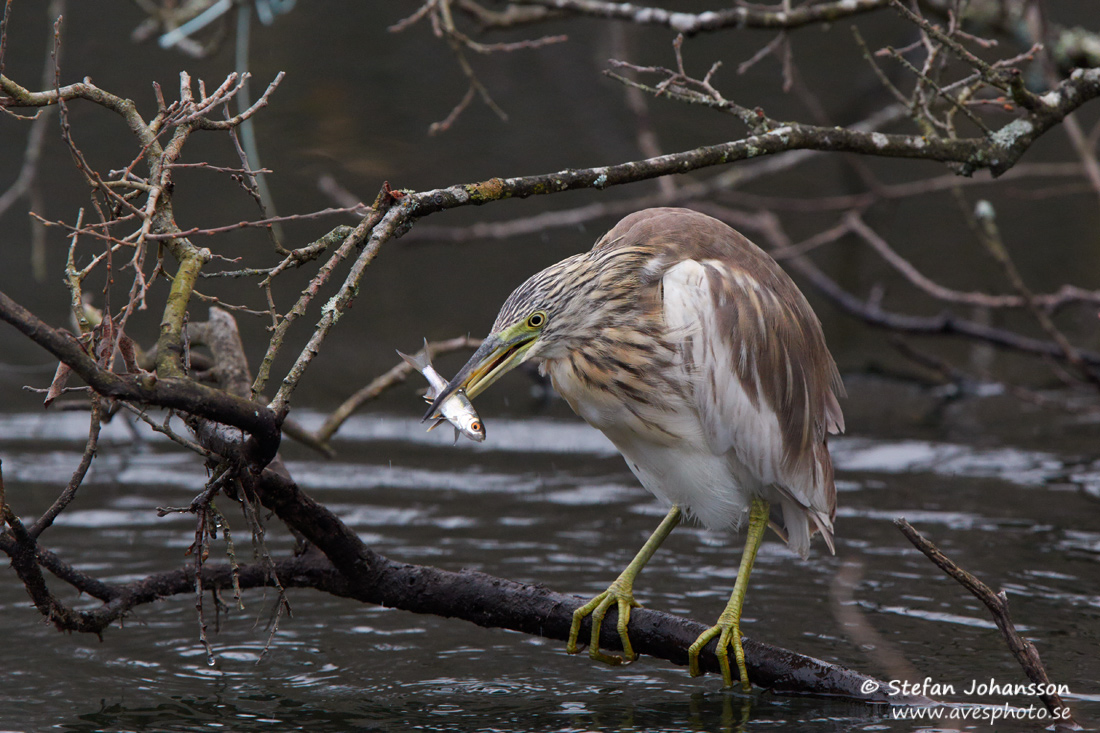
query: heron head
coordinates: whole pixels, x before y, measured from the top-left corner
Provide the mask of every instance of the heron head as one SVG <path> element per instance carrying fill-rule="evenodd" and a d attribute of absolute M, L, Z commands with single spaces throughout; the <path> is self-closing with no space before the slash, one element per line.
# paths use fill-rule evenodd
<path fill-rule="evenodd" d="M 471 400 L 514 368 L 531 358 L 552 358 L 562 353 L 578 338 L 583 338 L 584 326 L 587 320 L 576 306 L 587 299 L 580 296 L 585 278 L 578 271 L 580 255 L 559 263 L 533 276 L 513 292 L 504 303 L 490 333 L 465 365 L 435 399 L 425 418 L 434 417 L 443 401 L 458 390 L 463 390 Z"/>

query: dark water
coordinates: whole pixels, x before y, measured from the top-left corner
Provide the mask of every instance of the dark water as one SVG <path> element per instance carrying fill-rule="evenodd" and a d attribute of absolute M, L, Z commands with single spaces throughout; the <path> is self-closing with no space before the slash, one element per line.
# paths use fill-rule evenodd
<path fill-rule="evenodd" d="M 859 329 L 814 299 L 852 395 L 845 405 L 851 434 L 832 442 L 838 471 L 837 555 L 798 559 L 769 539 L 758 558 L 743 620 L 746 634 L 888 679 L 911 675 L 964 691 L 972 681 L 1026 682 L 981 605 L 914 550 L 890 522 L 904 515 L 960 564 L 1009 595 L 1014 621 L 1035 644 L 1083 722 L 1100 720 L 1100 420 L 1042 410 L 1003 395 L 950 401 L 917 386 L 865 374 L 897 361 L 878 336 Z M 272 596 L 254 590 L 211 636 L 217 662 L 208 666 L 190 597 L 145 607 L 99 639 L 59 634 L 44 623 L 11 573 L 0 573 L 0 731 L 363 730 L 768 730 L 845 731 L 987 729 L 966 721 L 897 721 L 887 709 L 828 700 L 728 693 L 715 678 L 690 679 L 684 670 L 649 658 L 616 670 L 565 653 L 559 643 L 292 590 L 293 618 L 284 618 L 264 655 Z M 474 61 L 512 120 L 505 126 L 475 103 L 448 136 L 426 138 L 428 123 L 443 118 L 467 88 L 450 55 L 423 27 L 399 37 L 383 31 L 413 5 L 316 3 L 256 32 L 252 57 L 257 83 L 289 71 L 257 133 L 282 214 L 330 206 L 316 183 L 326 173 L 368 201 L 387 178 L 396 187 L 425 187 L 640 158 L 619 88 L 597 76 L 617 47 L 641 62 L 669 64 L 668 34 L 651 29 L 624 33 L 591 22 L 565 28 L 573 40 L 555 51 Z M 344 427 L 332 462 L 289 444 L 285 454 L 296 481 L 338 513 L 377 550 L 394 558 L 455 569 L 468 567 L 581 595 L 601 592 L 631 557 L 663 514 L 606 442 L 556 403 L 544 410 L 517 375 L 479 401 L 490 435 L 481 447 L 422 432 L 412 388 L 403 387 Z M 294 416 L 308 425 L 422 339 L 484 332 L 503 297 L 530 272 L 588 246 L 613 220 L 520 239 L 459 245 L 399 242 L 383 252 L 353 311 L 343 319 L 297 392 Z M 195 534 L 187 517 L 156 517 L 156 506 L 187 504 L 207 477 L 199 462 L 152 438 L 139 443 L 119 418 L 109 425 L 80 498 L 43 537 L 47 546 L 85 571 L 116 582 L 179 566 Z M 54 369 L 42 353 L 7 329 L 2 335 L 0 446 L 8 501 L 26 518 L 47 508 L 79 460 L 87 427 L 79 413 L 44 413 L 22 384 L 44 385 Z M 129 41 L 139 16 L 128 3 L 70 3 L 65 28 L 63 82 L 87 76 L 148 108 L 154 79 L 173 95 L 179 69 L 219 81 L 231 67 L 230 52 L 197 62 Z M 1035 290 L 1098 285 L 1095 197 L 1086 192 L 1034 202 L 1015 183 L 980 188 L 997 204 L 1006 241 Z M 735 579 L 739 539 L 684 526 L 669 539 L 638 581 L 637 597 L 645 605 L 707 621 L 720 613 Z M 876 209 L 874 223 L 923 270 L 955 288 L 1003 287 L 979 248 L 959 245 L 961 224 L 942 215 L 950 200 L 933 197 Z M 12 210 L 0 222 L 6 258 L 0 288 L 55 323 L 65 322 L 66 295 L 56 280 L 67 246 L 58 233 L 49 238 L 50 281 L 29 278 L 28 219 Z M 725 56 L 729 93 L 760 101 L 775 117 L 807 117 L 795 100 L 774 93 L 775 66 L 736 76 L 728 38 L 692 40 L 688 60 L 700 69 Z M 176 199 L 181 225 L 236 222 L 255 213 L 231 185 L 181 171 Z M 940 307 L 912 295 L 862 248 L 840 248 L 821 257 L 857 292 L 886 281 L 898 307 L 933 313 Z M 650 111 L 669 151 L 730 138 L 730 120 L 654 102 Z M 858 118 L 875 82 L 851 47 L 843 90 L 836 91 L 837 66 L 804 62 L 808 84 L 835 88 L 826 105 L 841 123 Z M 37 81 L 46 33 L 41 3 L 16 3 L 5 75 Z M 133 156 L 129 136 L 109 114 L 73 106 L 75 134 L 105 170 Z M 649 183 L 600 194 L 574 194 L 433 216 L 431 225 L 501 219 L 652 191 Z M 43 213 L 70 221 L 88 200 L 64 148 L 52 137 L 41 166 L 51 190 Z M 850 174 L 824 162 L 760 184 L 755 193 L 809 196 L 847 192 Z M 17 172 L 25 127 L 0 118 L 0 186 Z M 832 48 L 827 33 L 798 33 L 797 57 L 807 61 Z M 260 306 L 261 294 L 215 280 L 205 291 Z M 228 149 L 197 140 L 191 159 L 234 164 Z M 1034 697 L 957 695 L 946 698 L 1027 708 Z M 1094 348 L 1095 318 L 1088 314 L 1061 324 Z M 245 341 L 254 360 L 263 352 L 263 322 L 244 320 Z M 263 239 L 232 235 L 216 246 L 252 257 Z M 287 226 L 296 245 L 326 232 L 335 221 Z M 1035 153 L 1037 160 L 1070 160 L 1065 140 L 1054 136 Z M 1095 4 L 1066 2 L 1063 22 L 1092 23 Z M 996 368 L 1041 381 L 1048 377 L 1033 366 L 1008 358 Z M 790 215 L 792 236 L 811 233 L 822 217 Z M 133 335 L 151 339 L 157 314 L 135 316 Z M 272 526 L 267 542 L 274 551 L 290 550 L 291 537 Z M 239 553 L 248 553 L 245 524 L 231 514 Z M 1047 723 L 1024 718 L 997 730 L 1040 730 Z M 892 23 L 878 16 L 860 24 L 890 37 Z M 304 282 L 291 277 L 279 299 L 286 306 Z M 772 36 L 748 33 L 743 59 Z"/>
<path fill-rule="evenodd" d="M 11 730 L 371 730 L 722 730 L 797 722 L 799 730 L 910 730 L 914 723 L 894 721 L 886 709 L 841 702 L 725 692 L 716 678 L 691 679 L 683 669 L 649 658 L 618 670 L 565 654 L 561 644 L 455 621 L 360 605 L 302 590 L 290 591 L 294 617 L 283 621 L 262 661 L 272 597 L 258 590 L 245 592 L 246 611 L 232 613 L 212 636 L 217 663 L 209 667 L 198 637 L 192 598 L 178 598 L 142 609 L 103 639 L 60 635 L 42 623 L 17 582 L 0 575 L 0 633 L 5 641 L 3 726 Z M 904 515 L 957 561 L 1009 595 L 1015 621 L 1039 649 L 1055 680 L 1070 685 L 1077 714 L 1086 721 L 1100 716 L 1100 582 L 1100 517 L 1096 510 L 1100 471 L 1078 456 L 1006 443 L 981 445 L 922 439 L 886 440 L 857 435 L 835 441 L 840 493 L 837 557 L 816 553 L 802 562 L 774 541 L 765 542 L 754 573 L 745 618 L 746 634 L 890 679 L 910 672 L 958 690 L 950 699 L 1024 707 L 1037 702 L 1022 695 L 961 695 L 971 681 L 1025 682 L 983 607 L 911 548 L 890 521 Z M 662 515 L 600 436 L 574 420 L 548 417 L 486 417 L 492 438 L 481 447 L 422 432 L 414 417 L 368 413 L 349 424 L 338 461 L 324 462 L 292 447 L 287 466 L 305 489 L 335 510 L 377 550 L 394 558 L 455 569 L 466 567 L 580 594 L 594 594 L 607 586 Z M 46 536 L 54 551 L 107 580 L 125 580 L 178 566 L 195 533 L 191 520 L 175 515 L 157 518 L 154 507 L 185 504 L 206 475 L 198 461 L 171 453 L 160 440 L 137 449 L 118 419 L 105 430 L 104 447 L 79 501 Z M 640 578 L 637 595 L 646 606 L 709 620 L 722 609 L 736 575 L 737 539 L 685 526 L 674 533 Z M 13 415 L 0 419 L 9 500 L 28 516 L 42 510 L 78 459 L 85 427 L 79 415 Z M 246 526 L 231 513 L 239 555 L 247 553 Z M 289 550 L 291 538 L 277 528 L 268 535 L 272 550 Z M 879 636 L 869 640 L 844 625 L 854 615 Z M 913 399 L 909 388 L 879 384 L 870 388 Z M 1065 427 L 1096 434 L 1096 423 Z M 1037 730 L 1042 726 L 1024 720 L 1018 729 Z"/>

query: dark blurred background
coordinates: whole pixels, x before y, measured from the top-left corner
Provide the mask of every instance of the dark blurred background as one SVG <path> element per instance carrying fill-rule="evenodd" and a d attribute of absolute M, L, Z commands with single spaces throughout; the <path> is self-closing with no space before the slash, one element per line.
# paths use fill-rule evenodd
<path fill-rule="evenodd" d="M 428 136 L 429 125 L 446 117 L 468 86 L 447 44 L 433 36 L 426 21 L 394 34 L 386 29 L 414 9 L 410 4 L 320 3 L 297 7 L 268 26 L 253 21 L 250 58 L 253 97 L 281 70 L 288 76 L 255 122 L 261 157 L 279 214 L 307 213 L 334 204 L 317 186 L 326 175 L 356 197 L 371 202 L 381 184 L 421 190 L 452 184 L 638 159 L 638 120 L 625 103 L 624 87 L 600 74 L 612 58 L 673 67 L 672 31 L 596 20 L 571 20 L 489 34 L 480 40 L 508 41 L 564 32 L 568 42 L 470 59 L 479 78 L 510 118 L 506 124 L 476 99 L 445 133 Z M 412 349 L 424 338 L 485 333 L 502 299 L 527 275 L 590 244 L 616 220 L 612 217 L 505 240 L 448 244 L 416 235 L 385 246 L 350 314 L 341 321 L 295 397 L 296 406 L 332 406 L 354 385 L 393 363 L 393 348 Z M 1100 285 L 1097 197 L 1079 176 L 997 182 L 965 189 L 971 201 L 983 196 L 994 203 L 1006 244 L 1034 292 L 1048 292 L 1068 282 L 1089 289 Z M 214 88 L 233 68 L 233 22 L 226 22 L 227 39 L 209 58 L 199 59 L 130 38 L 144 15 L 131 3 L 68 3 L 61 29 L 61 84 L 88 76 L 100 87 L 133 99 L 147 117 L 155 110 L 152 82 L 159 82 L 169 100 L 176 98 L 181 69 Z M 915 29 L 887 11 L 823 27 L 792 32 L 793 58 L 801 81 L 834 124 L 854 124 L 890 101 L 847 31 L 857 24 L 872 47 L 909 45 Z M 875 205 L 866 220 L 921 271 L 944 286 L 1011 293 L 1002 273 L 968 231 L 949 191 Z M 727 97 L 778 119 L 814 121 L 802 95 L 782 92 L 781 64 L 769 56 L 739 76 L 735 68 L 773 38 L 772 32 L 746 30 L 699 35 L 684 43 L 687 70 L 700 77 L 715 60 L 725 61 L 714 82 Z M 68 242 L 62 230 L 48 231 L 46 281 L 31 279 L 28 207 L 18 204 L 0 219 L 6 256 L 0 288 L 55 323 L 66 320 L 67 293 L 58 281 Z M 850 290 L 864 297 L 875 284 L 885 287 L 885 306 L 904 312 L 937 313 L 944 307 L 919 293 L 864 245 L 848 238 L 814 252 L 813 258 Z M 259 218 L 254 203 L 226 176 L 198 170 L 180 170 L 174 197 L 180 226 L 212 226 Z M 648 114 L 663 153 L 738 138 L 745 133 L 734 117 L 661 99 L 647 100 Z M 844 195 L 864 188 L 843 155 L 821 155 L 782 174 L 758 177 L 737 192 L 799 198 Z M 657 181 L 598 191 L 583 191 L 451 211 L 430 218 L 432 227 L 505 220 L 656 192 Z M 843 371 L 906 366 L 877 334 L 843 317 L 807 287 Z M 134 140 L 117 117 L 88 103 L 69 105 L 74 137 L 95 167 L 119 169 L 135 155 Z M 13 4 L 5 73 L 31 88 L 39 85 L 49 29 L 45 2 Z M 42 217 L 73 222 L 88 195 L 53 124 L 41 163 Z M 277 263 L 263 232 L 244 230 L 197 242 L 254 267 Z M 0 184 L 13 179 L 21 163 L 26 123 L 0 118 Z M 862 160 L 884 182 L 895 183 L 949 173 L 928 161 Z M 224 135 L 198 134 L 187 145 L 184 160 L 239 165 Z M 1023 163 L 1076 161 L 1065 134 L 1055 129 L 1026 154 Z M 1096 28 L 1100 7 L 1083 0 L 1049 4 L 1051 20 Z M 779 212 L 794 242 L 837 221 L 833 213 Z M 262 309 L 263 293 L 242 281 L 207 280 L 201 290 Z M 999 356 L 992 368 L 997 376 L 1049 381 L 1049 371 L 1034 360 Z M 286 224 L 287 246 L 301 246 L 351 217 Z M 1084 347 L 1097 346 L 1095 315 L 1077 310 L 1059 322 Z M 6 338 L 6 362 L 42 364 L 42 354 L 25 340 Z M 287 309 L 311 270 L 307 268 L 277 281 L 279 306 Z M 267 342 L 263 319 L 244 317 L 242 323 L 254 360 Z M 283 349 L 282 370 L 304 340 L 321 299 Z M 927 346 L 966 365 L 969 347 L 942 339 Z M 130 331 L 151 339 L 158 316 L 154 308 L 135 317 Z M 12 389 L 9 407 L 29 406 L 36 399 Z M 1038 336 L 1030 317 L 1013 317 L 1007 323 Z M 1088 106 L 1079 115 L 1087 132 L 1099 112 Z M 1008 40 L 988 54 L 1019 53 Z M 87 258 L 95 248 L 87 242 L 78 251 Z M 693 178 L 705 180 L 720 171 L 702 171 Z M 504 399 L 506 389 L 484 399 Z M 913 131 L 903 122 L 890 129 Z"/>

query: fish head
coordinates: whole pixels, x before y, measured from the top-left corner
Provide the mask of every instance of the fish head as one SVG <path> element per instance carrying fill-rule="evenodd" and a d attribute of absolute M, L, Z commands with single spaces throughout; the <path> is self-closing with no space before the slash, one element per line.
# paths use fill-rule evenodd
<path fill-rule="evenodd" d="M 525 361 L 531 348 L 536 344 L 542 324 L 547 316 L 540 311 L 524 322 L 487 337 L 456 376 L 437 393 L 424 419 L 430 419 L 439 415 L 445 402 L 458 393 L 464 393 L 465 398 L 472 398 L 483 391 L 506 373 Z"/>
<path fill-rule="evenodd" d="M 470 410 L 464 410 L 450 419 L 455 428 L 468 438 L 476 442 L 481 442 L 485 440 L 486 434 L 484 424 L 476 413 L 472 412 L 472 405 Z"/>

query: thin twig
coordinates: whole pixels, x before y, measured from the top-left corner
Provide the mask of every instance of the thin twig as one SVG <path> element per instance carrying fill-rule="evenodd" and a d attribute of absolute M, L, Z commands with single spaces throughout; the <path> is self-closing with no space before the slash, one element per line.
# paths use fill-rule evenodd
<path fill-rule="evenodd" d="M 88 438 L 80 462 L 70 478 L 68 483 L 55 501 L 35 522 L 28 530 L 29 535 L 34 538 L 38 538 L 44 530 L 50 527 L 58 515 L 68 507 L 75 498 L 96 454 L 101 427 L 102 409 L 102 399 L 98 394 L 92 393 L 91 398 L 91 409 Z"/>
<path fill-rule="evenodd" d="M 1029 309 L 1045 333 L 1058 345 L 1068 362 L 1076 368 L 1087 381 L 1100 388 L 1100 374 L 1084 361 L 1079 351 L 1056 326 L 1048 313 L 1038 306 L 1035 296 L 1025 282 L 1003 243 L 995 219 L 994 208 L 986 201 L 979 201 L 975 207 L 973 219 L 968 219 L 977 234 L 980 241 L 1003 269 L 1009 282 L 1025 301 Z"/>
<path fill-rule="evenodd" d="M 242 221 L 235 224 L 213 227 L 195 227 L 185 230 L 175 231 L 161 234 L 155 233 L 148 234 L 145 238 L 153 241 L 192 236 L 196 235 L 209 236 L 220 234 L 247 228 L 268 228 L 272 223 L 314 219 L 337 214 L 363 214 L 363 207 L 358 206 L 349 208 L 328 208 L 310 213 L 279 216 L 266 219 L 251 221 Z"/>
<path fill-rule="evenodd" d="M 967 292 L 950 289 L 935 282 L 920 272 L 906 259 L 899 254 L 856 213 L 853 212 L 845 216 L 851 231 L 856 234 L 875 250 L 881 257 L 911 283 L 924 292 L 941 301 L 993 308 L 1016 308 L 1028 305 L 1028 301 L 1021 295 L 995 295 L 978 292 Z M 1031 302 L 1035 301 L 1034 295 Z"/>
<path fill-rule="evenodd" d="M 940 84 L 912 64 L 900 53 L 896 49 L 888 48 L 887 50 L 893 58 L 913 74 L 922 82 L 933 88 L 936 94 L 965 116 L 987 136 L 992 136 L 993 131 L 962 102 L 943 89 Z"/>
<path fill-rule="evenodd" d="M 1019 634 L 1010 618 L 1007 595 L 1004 591 L 996 593 L 980 580 L 948 558 L 937 546 L 922 535 L 903 518 L 896 518 L 894 523 L 910 542 L 938 567 L 968 590 L 988 608 L 1005 641 L 1027 676 L 1044 691 L 1038 695 L 1050 712 L 1068 716 L 1060 719 L 1064 723 L 1076 725 L 1055 685 L 1051 681 L 1034 645 Z"/>
<path fill-rule="evenodd" d="M 121 400 L 118 404 L 144 422 L 154 431 L 164 435 L 173 442 L 210 460 L 220 460 L 219 456 L 201 446 L 197 443 L 178 434 L 170 426 L 171 412 L 167 412 L 163 423 L 158 423 L 149 416 L 146 411 Z"/>
<path fill-rule="evenodd" d="M 944 45 L 959 58 L 980 72 L 984 80 L 990 85 L 1011 93 L 1015 101 L 1023 107 L 1032 111 L 1040 109 L 1044 104 L 1042 98 L 1026 89 L 1018 71 L 1010 71 L 994 67 L 973 54 L 936 26 L 907 8 L 900 0 L 890 0 L 890 4 L 904 17 L 919 27 L 929 36 Z"/>
<path fill-rule="evenodd" d="M 319 444 L 326 445 L 340 428 L 346 420 L 366 403 L 378 397 L 388 389 L 403 382 L 412 371 L 412 367 L 407 363 L 402 361 L 383 374 L 376 378 L 345 400 L 326 420 L 322 427 L 316 431 L 315 438 Z M 466 336 L 443 341 L 430 342 L 426 344 L 429 357 L 433 359 L 438 355 L 461 349 L 477 348 L 482 340 Z"/>

